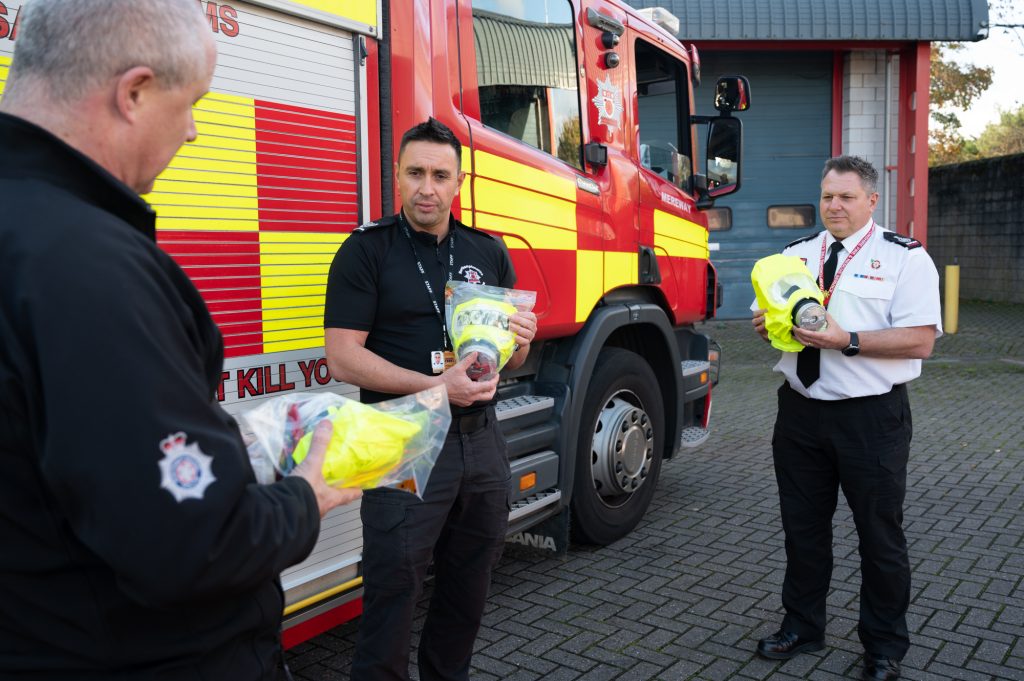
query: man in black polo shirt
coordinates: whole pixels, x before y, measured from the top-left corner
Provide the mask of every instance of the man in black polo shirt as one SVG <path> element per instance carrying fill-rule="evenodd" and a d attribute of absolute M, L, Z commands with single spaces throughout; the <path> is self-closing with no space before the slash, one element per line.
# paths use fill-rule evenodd
<path fill-rule="evenodd" d="M 508 520 L 509 462 L 493 407 L 498 378 L 476 382 L 467 376 L 474 354 L 446 370 L 435 360 L 439 351 L 451 351 L 443 315 L 445 281 L 454 280 L 505 287 L 514 287 L 516 277 L 504 243 L 487 234 L 464 226 L 452 217 L 449 208 L 465 177 L 460 167 L 461 145 L 450 129 L 432 118 L 404 133 L 395 172 L 403 207 L 400 214 L 357 228 L 339 249 L 330 270 L 325 311 L 325 339 L 327 359 L 334 378 L 360 386 L 363 402 L 375 402 L 445 383 L 452 407 L 453 423 L 422 498 L 387 487 L 366 492 L 363 499 L 364 611 L 351 679 L 408 679 L 409 639 L 414 609 L 430 559 L 435 563 L 436 586 L 418 647 L 421 680 L 468 680 L 471 655 L 494 565 L 500 556 Z M 513 314 L 510 325 L 518 347 L 506 368 L 516 368 L 524 362 L 537 327 L 534 313 Z"/>

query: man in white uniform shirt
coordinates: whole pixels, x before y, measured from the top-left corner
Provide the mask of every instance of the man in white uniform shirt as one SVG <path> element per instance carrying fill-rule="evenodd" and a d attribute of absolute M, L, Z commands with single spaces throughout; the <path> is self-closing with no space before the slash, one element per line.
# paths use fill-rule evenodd
<path fill-rule="evenodd" d="M 827 230 L 788 244 L 782 253 L 801 257 L 815 276 L 825 296 L 828 325 L 820 332 L 793 329 L 793 336 L 806 347 L 800 352 L 785 352 L 774 369 L 787 379 L 778 392 L 779 407 L 772 444 L 788 562 L 781 597 L 786 614 L 778 632 L 758 642 L 758 653 L 773 660 L 824 648 L 826 598 L 832 571 L 832 520 L 841 486 L 858 530 L 862 580 L 858 633 L 865 649 L 864 679 L 896 679 L 909 645 L 906 617 L 910 594 L 909 558 L 902 526 L 907 466 L 912 427 L 906 384 L 921 373 L 921 360 L 928 357 L 941 330 L 937 269 L 919 242 L 884 229 L 871 218 L 878 199 L 876 169 L 858 157 L 842 156 L 826 161 L 821 186 L 820 213 Z M 753 326 L 767 340 L 763 310 L 754 310 Z"/>

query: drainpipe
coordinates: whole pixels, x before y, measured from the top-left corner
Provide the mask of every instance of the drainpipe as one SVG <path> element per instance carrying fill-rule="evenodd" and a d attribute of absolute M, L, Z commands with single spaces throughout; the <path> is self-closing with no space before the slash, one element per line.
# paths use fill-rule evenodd
<path fill-rule="evenodd" d="M 890 110 L 891 102 L 892 54 L 887 49 L 886 54 L 885 68 L 883 121 L 883 162 L 882 191 L 882 212 L 884 223 L 887 227 L 891 224 L 889 208 L 890 180 L 891 167 L 890 163 L 891 151 L 891 115 Z"/>

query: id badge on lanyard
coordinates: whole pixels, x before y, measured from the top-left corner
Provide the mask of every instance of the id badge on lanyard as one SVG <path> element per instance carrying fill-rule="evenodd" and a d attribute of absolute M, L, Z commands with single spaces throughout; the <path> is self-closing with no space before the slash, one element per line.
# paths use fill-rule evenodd
<path fill-rule="evenodd" d="M 446 321 L 443 313 L 437 301 L 436 295 L 427 275 L 423 264 L 417 252 L 408 227 L 405 222 L 403 214 L 401 220 L 403 231 L 410 245 L 419 272 L 422 276 L 427 293 L 441 326 L 442 337 L 440 350 L 430 351 L 430 365 L 432 373 L 436 375 L 440 374 L 454 366 L 455 362 L 455 355 L 448 337 Z M 453 229 L 449 235 L 449 268 L 447 281 L 451 281 L 453 277 L 454 265 L 455 234 Z"/>

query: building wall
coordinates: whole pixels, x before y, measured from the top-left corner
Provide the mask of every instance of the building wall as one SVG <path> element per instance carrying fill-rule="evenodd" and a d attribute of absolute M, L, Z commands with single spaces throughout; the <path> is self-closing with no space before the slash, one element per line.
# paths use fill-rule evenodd
<path fill-rule="evenodd" d="M 928 249 L 944 282 L 946 264 L 960 264 L 960 299 L 1024 303 L 1024 180 L 1024 153 L 968 163 L 943 166 L 931 169 L 929 174 L 928 231 Z"/>
<path fill-rule="evenodd" d="M 880 175 L 879 188 L 880 200 L 875 214 L 878 221 L 887 226 L 896 224 L 896 166 L 898 136 L 899 56 L 894 54 L 890 57 L 889 102 L 889 143 L 888 158 L 885 151 L 886 52 L 882 50 L 856 50 L 847 53 L 844 57 L 842 140 L 844 153 L 859 156 L 869 161 L 878 169 Z M 892 166 L 893 170 L 887 171 L 887 166 Z"/>

